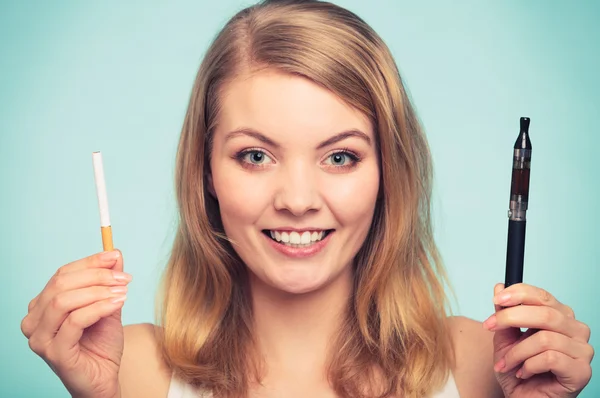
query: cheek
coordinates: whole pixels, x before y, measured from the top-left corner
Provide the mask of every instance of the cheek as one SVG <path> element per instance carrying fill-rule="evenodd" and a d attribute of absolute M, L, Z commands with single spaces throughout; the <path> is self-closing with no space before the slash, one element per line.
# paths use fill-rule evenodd
<path fill-rule="evenodd" d="M 261 179 L 250 178 L 245 172 L 233 167 L 217 167 L 213 171 L 213 185 L 219 204 L 222 219 L 225 227 L 240 226 L 246 225 L 255 222 L 269 205 L 271 193 L 268 190 L 268 184 L 261 184 Z"/>
<path fill-rule="evenodd" d="M 324 196 L 331 210 L 335 215 L 339 222 L 344 225 L 353 225 L 357 227 L 369 227 L 371 223 L 371 219 L 374 211 L 379 187 L 379 177 L 377 165 L 363 165 L 362 169 L 355 173 L 346 175 L 341 178 L 338 176 L 328 179 L 327 183 L 323 185 Z"/>

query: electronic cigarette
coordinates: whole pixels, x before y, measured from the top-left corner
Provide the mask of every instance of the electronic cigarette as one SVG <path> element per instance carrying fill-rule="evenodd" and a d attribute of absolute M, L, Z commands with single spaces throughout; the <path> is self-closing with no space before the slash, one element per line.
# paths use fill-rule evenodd
<path fill-rule="evenodd" d="M 523 281 L 523 270 L 525 243 L 526 221 L 526 212 L 528 208 L 528 201 L 532 147 L 529 135 L 529 129 L 530 119 L 527 117 L 520 117 L 520 132 L 514 146 L 511 184 L 510 201 L 508 216 L 509 220 L 506 263 L 505 288 L 509 286 Z"/>

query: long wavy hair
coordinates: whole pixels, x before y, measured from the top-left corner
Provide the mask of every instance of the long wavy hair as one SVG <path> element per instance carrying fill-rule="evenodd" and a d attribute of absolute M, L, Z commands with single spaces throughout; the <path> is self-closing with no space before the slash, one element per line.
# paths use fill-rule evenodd
<path fill-rule="evenodd" d="M 433 238 L 430 210 L 432 171 L 429 147 L 389 49 L 371 27 L 354 13 L 328 2 L 282 0 L 262 2 L 238 12 L 221 30 L 208 49 L 197 75 L 182 130 L 176 158 L 176 194 L 179 213 L 179 222 L 174 243 L 157 298 L 159 344 L 167 364 L 183 381 L 212 391 L 215 397 L 247 397 L 250 383 L 261 381 L 262 363 L 254 338 L 246 268 L 225 236 L 217 203 L 207 190 L 211 141 L 220 110 L 220 96 L 225 84 L 241 74 L 266 68 L 304 77 L 327 89 L 369 117 L 375 129 L 380 160 L 380 193 L 369 234 L 355 258 L 353 295 L 343 325 L 331 347 L 328 377 L 336 392 L 343 397 L 424 397 L 444 384 L 453 366 L 454 356 L 447 319 L 450 311 L 446 294 L 447 277 Z"/>

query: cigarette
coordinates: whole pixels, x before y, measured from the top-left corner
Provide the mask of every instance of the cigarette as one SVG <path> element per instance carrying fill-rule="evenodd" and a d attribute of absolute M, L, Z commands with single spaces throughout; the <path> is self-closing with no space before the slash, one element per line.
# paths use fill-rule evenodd
<path fill-rule="evenodd" d="M 103 247 L 103 251 L 111 251 L 114 249 L 113 245 L 111 225 L 110 221 L 106 188 L 101 152 L 97 151 L 92 153 L 93 161 L 95 182 L 98 201 L 100 214 L 101 232 Z"/>

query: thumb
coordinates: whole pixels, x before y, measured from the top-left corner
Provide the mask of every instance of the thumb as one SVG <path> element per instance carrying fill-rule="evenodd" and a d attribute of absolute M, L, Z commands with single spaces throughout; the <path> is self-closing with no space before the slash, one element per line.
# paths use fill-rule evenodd
<path fill-rule="evenodd" d="M 495 361 L 496 361 L 503 357 L 508 351 L 520 338 L 522 334 L 519 328 L 509 328 L 501 330 L 495 331 L 493 340 L 494 346 L 494 357 Z M 504 284 L 499 283 L 494 286 L 494 296 L 500 293 L 504 288 Z M 494 305 L 495 313 L 497 313 L 503 309 L 503 307 L 499 305 Z"/>
<path fill-rule="evenodd" d="M 118 253 L 118 256 L 115 264 L 113 265 L 112 270 L 114 271 L 123 272 L 124 267 L 123 262 L 123 257 L 122 252 L 118 249 L 114 249 L 114 251 Z"/>
<path fill-rule="evenodd" d="M 518 342 L 522 334 L 519 328 L 510 328 L 506 329 L 500 330 L 494 332 L 493 344 L 494 346 L 494 362 L 495 364 L 502 359 L 515 343 Z M 510 397 L 519 383 L 519 379 L 513 377 L 517 370 L 511 370 L 513 371 L 500 373 L 496 371 L 495 376 L 505 395 Z M 499 283 L 494 286 L 494 296 L 500 293 L 504 288 L 504 284 Z M 503 306 L 495 305 L 495 314 L 503 310 Z"/>

